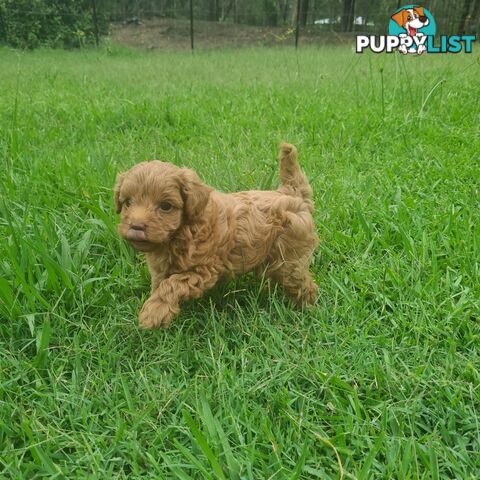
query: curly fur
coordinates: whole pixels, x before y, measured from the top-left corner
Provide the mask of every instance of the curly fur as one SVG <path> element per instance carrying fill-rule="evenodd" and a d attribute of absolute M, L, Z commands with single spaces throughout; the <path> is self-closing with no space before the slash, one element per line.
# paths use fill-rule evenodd
<path fill-rule="evenodd" d="M 249 191 L 227 194 L 216 191 L 202 182 L 194 171 L 158 161 L 143 162 L 118 175 L 114 193 L 116 210 L 120 214 L 119 233 L 137 249 L 144 252 L 151 277 L 151 295 L 140 312 L 140 325 L 145 328 L 168 327 L 180 310 L 180 303 L 188 299 L 197 298 L 223 278 L 237 275 L 253 270 L 281 284 L 292 300 L 300 306 L 314 304 L 318 290 L 309 271 L 309 264 L 318 240 L 312 216 L 313 206 L 311 188 L 297 161 L 297 150 L 293 145 L 281 144 L 279 157 L 281 186 L 275 191 Z"/>

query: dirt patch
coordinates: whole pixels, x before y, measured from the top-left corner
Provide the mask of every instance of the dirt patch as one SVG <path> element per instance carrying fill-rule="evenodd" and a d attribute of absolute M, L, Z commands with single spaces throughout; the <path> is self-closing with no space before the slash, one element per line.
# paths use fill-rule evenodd
<path fill-rule="evenodd" d="M 202 21 L 194 21 L 194 43 L 196 48 L 216 48 L 221 47 L 228 48 L 261 45 L 269 46 L 282 45 L 294 45 L 295 39 L 295 30 L 291 27 L 266 27 Z M 112 40 L 117 43 L 133 47 L 151 49 L 190 49 L 190 24 L 189 20 L 167 19 L 149 19 L 130 24 L 116 23 L 112 24 Z M 323 31 L 319 28 L 312 26 L 301 31 L 300 44 L 316 44 L 347 43 L 352 41 L 352 35 Z"/>

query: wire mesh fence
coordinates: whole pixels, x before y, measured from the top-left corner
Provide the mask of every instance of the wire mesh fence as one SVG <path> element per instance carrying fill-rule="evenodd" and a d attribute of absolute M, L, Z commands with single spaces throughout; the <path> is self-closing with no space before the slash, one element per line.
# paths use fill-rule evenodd
<path fill-rule="evenodd" d="M 26 36 L 39 35 L 50 26 L 65 23 L 73 24 L 73 38 L 67 46 L 81 46 L 86 43 L 99 43 L 102 37 L 108 36 L 115 42 L 137 47 L 153 49 L 184 49 L 245 46 L 250 45 L 295 45 L 352 42 L 352 37 L 358 34 L 387 34 L 389 18 L 402 4 L 397 1 L 338 0 L 131 0 L 116 1 L 99 0 L 65 3 L 62 8 L 58 8 L 58 0 L 54 8 L 41 8 L 42 4 L 36 2 L 0 0 L 0 40 L 12 44 L 11 37 L 20 35 L 17 28 L 11 28 L 13 18 L 23 17 L 26 21 Z M 480 0 L 466 0 L 455 2 L 431 0 L 428 7 L 436 21 L 438 34 L 477 34 L 480 30 Z M 51 36 L 50 43 L 54 45 L 59 38 L 59 34 Z M 28 24 L 34 32 L 28 30 Z"/>

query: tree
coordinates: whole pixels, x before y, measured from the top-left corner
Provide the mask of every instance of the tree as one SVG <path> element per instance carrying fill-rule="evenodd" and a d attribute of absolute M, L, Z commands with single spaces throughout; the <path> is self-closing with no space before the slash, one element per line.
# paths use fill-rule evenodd
<path fill-rule="evenodd" d="M 472 0 L 464 0 L 463 8 L 461 14 L 457 30 L 458 34 L 462 35 L 465 34 L 470 18 L 469 14 L 472 3 Z"/>
<path fill-rule="evenodd" d="M 309 0 L 301 0 L 300 7 L 300 22 L 301 26 L 305 27 L 307 23 L 308 14 L 309 8 Z"/>
<path fill-rule="evenodd" d="M 14 47 L 27 48 L 33 48 L 44 45 L 54 47 L 78 47 L 85 44 L 94 43 L 98 27 L 98 35 L 108 33 L 108 25 L 103 16 L 98 13 L 96 22 L 94 22 L 91 0 L 36 0 L 33 9 L 31 0 L 0 0 L 0 40 Z"/>
<path fill-rule="evenodd" d="M 209 7 L 208 12 L 208 20 L 211 21 L 217 22 L 219 20 L 219 16 L 218 1 L 216 0 L 209 0 L 208 7 Z"/>
<path fill-rule="evenodd" d="M 350 32 L 353 30 L 354 16 L 355 4 L 355 0 L 344 0 L 343 3 L 342 28 L 342 31 L 346 32 Z"/>
<path fill-rule="evenodd" d="M 480 0 L 475 0 L 475 1 L 472 12 L 470 25 L 472 29 L 475 33 L 478 33 L 478 29 L 480 29 Z"/>
<path fill-rule="evenodd" d="M 275 6 L 274 0 L 263 0 L 264 14 L 264 19 L 265 17 L 264 23 L 269 26 L 276 26 L 278 23 L 278 17 L 276 5 Z"/>

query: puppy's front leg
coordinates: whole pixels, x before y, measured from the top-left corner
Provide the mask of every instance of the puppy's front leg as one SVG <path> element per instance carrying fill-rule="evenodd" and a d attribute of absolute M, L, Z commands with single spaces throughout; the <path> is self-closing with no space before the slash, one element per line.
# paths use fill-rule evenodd
<path fill-rule="evenodd" d="M 199 268 L 194 271 L 175 274 L 161 281 L 159 285 L 153 292 L 142 308 L 139 318 L 140 326 L 148 329 L 162 327 L 167 328 L 173 319 L 180 311 L 180 303 L 185 300 L 199 297 L 216 283 L 218 279 L 218 274 L 206 268 Z"/>

